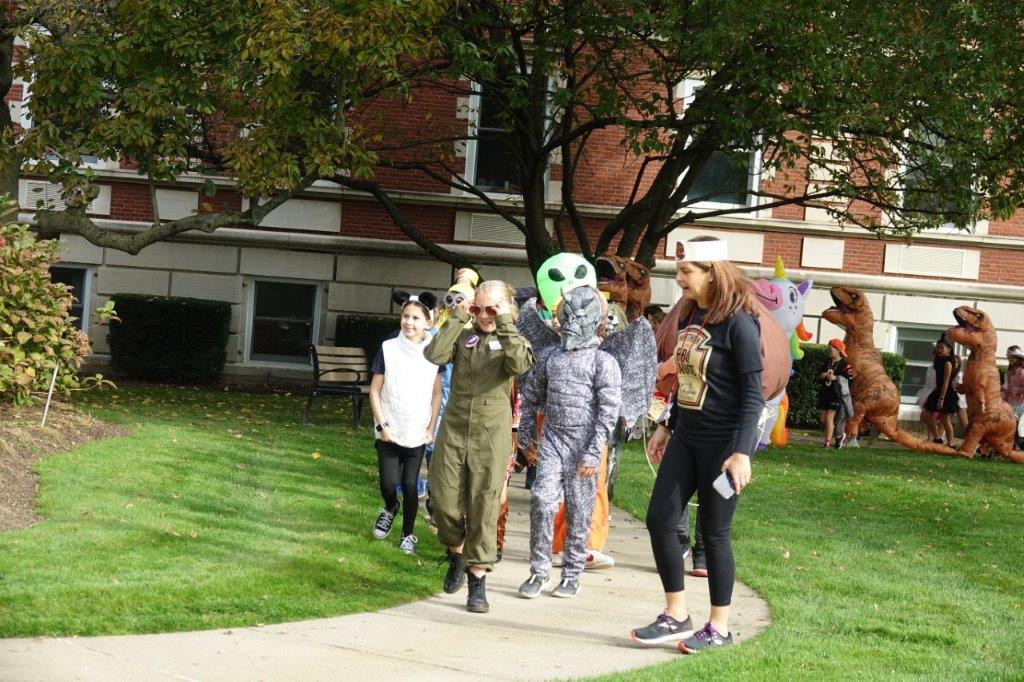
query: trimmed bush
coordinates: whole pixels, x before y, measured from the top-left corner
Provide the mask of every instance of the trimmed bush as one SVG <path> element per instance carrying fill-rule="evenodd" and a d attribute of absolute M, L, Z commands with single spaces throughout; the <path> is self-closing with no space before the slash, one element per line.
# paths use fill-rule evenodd
<path fill-rule="evenodd" d="M 359 347 L 364 349 L 369 363 L 372 363 L 382 343 L 396 333 L 399 329 L 400 322 L 397 314 L 389 315 L 341 314 L 337 318 L 335 330 L 335 345 L 341 347 Z"/>
<path fill-rule="evenodd" d="M 124 294 L 115 294 L 112 298 L 122 322 L 110 324 L 109 343 L 112 367 L 118 372 L 131 377 L 148 381 L 198 384 L 214 382 L 221 376 L 225 362 L 230 319 L 230 306 L 227 302 L 188 298 Z"/>
<path fill-rule="evenodd" d="M 794 362 L 794 373 L 791 377 L 787 387 L 789 402 L 788 424 L 792 426 L 807 427 L 817 427 L 819 423 L 819 411 L 817 407 L 817 401 L 820 384 L 817 380 L 817 376 L 828 357 L 827 346 L 818 344 L 801 344 L 805 354 L 801 360 Z M 898 354 L 882 352 L 882 360 L 885 371 L 900 389 L 905 374 L 906 360 Z"/>
<path fill-rule="evenodd" d="M 68 314 L 73 298 L 66 285 L 51 282 L 49 267 L 59 259 L 60 242 L 53 240 L 37 240 L 26 226 L 6 222 L 18 209 L 7 202 L 0 227 L 0 403 L 30 404 L 48 391 L 56 360 L 60 362 L 55 391 L 65 396 L 82 386 L 76 373 L 82 358 L 90 352 L 88 336 L 72 324 Z M 0 207 L 6 203 L 0 197 Z"/>

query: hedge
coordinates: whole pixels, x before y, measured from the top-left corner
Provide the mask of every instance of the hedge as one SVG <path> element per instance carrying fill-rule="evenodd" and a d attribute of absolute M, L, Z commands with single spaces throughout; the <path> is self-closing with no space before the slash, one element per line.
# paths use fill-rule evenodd
<path fill-rule="evenodd" d="M 147 381 L 180 383 L 209 383 L 218 380 L 224 368 L 230 320 L 230 306 L 227 302 L 200 299 L 126 294 L 115 294 L 112 298 L 122 322 L 110 324 L 109 341 L 112 368 L 122 374 Z"/>
<path fill-rule="evenodd" d="M 367 355 L 368 361 L 372 362 L 383 342 L 398 333 L 400 323 L 398 315 L 339 314 L 336 322 L 335 333 L 335 345 L 341 347 L 358 347 L 363 348 Z"/>
<path fill-rule="evenodd" d="M 788 425 L 803 427 L 817 427 L 819 423 L 819 411 L 817 407 L 817 399 L 820 385 L 816 377 L 828 357 L 827 346 L 818 344 L 802 344 L 805 355 L 801 360 L 794 362 L 794 370 L 787 387 L 789 402 Z M 882 360 L 885 371 L 899 388 L 902 384 L 905 373 L 906 361 L 901 355 L 882 352 Z"/>

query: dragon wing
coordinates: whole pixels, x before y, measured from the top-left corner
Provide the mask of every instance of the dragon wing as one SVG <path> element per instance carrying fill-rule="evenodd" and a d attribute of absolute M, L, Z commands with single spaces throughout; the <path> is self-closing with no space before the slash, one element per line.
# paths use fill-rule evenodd
<path fill-rule="evenodd" d="M 620 415 L 625 421 L 627 429 L 632 428 L 640 417 L 648 412 L 656 379 L 657 363 L 655 338 L 652 328 L 646 319 L 641 316 L 622 330 L 609 335 L 600 345 L 600 349 L 612 355 L 620 367 L 622 379 L 622 398 Z"/>

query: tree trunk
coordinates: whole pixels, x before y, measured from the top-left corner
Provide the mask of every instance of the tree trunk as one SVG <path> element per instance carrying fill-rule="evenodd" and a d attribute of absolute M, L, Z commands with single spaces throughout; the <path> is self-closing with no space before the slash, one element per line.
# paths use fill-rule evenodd
<path fill-rule="evenodd" d="M 18 184 L 22 160 L 20 156 L 14 153 L 14 146 L 10 144 L 8 149 L 0 159 L 0 194 L 6 194 L 12 199 L 17 200 L 18 194 Z M 13 75 L 14 35 L 10 34 L 0 42 L 0 93 L 6 94 L 10 90 L 14 79 Z M 9 106 L 1 106 L 0 111 L 0 137 L 11 142 L 13 133 L 14 123 L 11 118 Z M 9 30 L 9 26 L 3 26 Z"/>

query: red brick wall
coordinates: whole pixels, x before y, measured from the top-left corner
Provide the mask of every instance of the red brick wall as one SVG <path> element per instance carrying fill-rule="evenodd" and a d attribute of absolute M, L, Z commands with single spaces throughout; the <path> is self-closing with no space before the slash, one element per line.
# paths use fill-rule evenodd
<path fill-rule="evenodd" d="M 802 239 L 800 235 L 794 234 L 766 232 L 764 235 L 763 266 L 774 267 L 776 255 L 781 255 L 787 267 L 798 268 L 801 262 L 802 246 Z"/>
<path fill-rule="evenodd" d="M 404 241 L 408 239 L 394 223 L 381 206 L 374 201 L 364 200 L 344 200 L 342 207 L 342 220 L 341 235 L 347 236 L 397 240 Z M 425 236 L 433 241 L 449 243 L 453 241 L 455 209 L 445 207 L 419 206 L 412 204 L 404 204 L 399 206 L 407 219 Z"/>
<path fill-rule="evenodd" d="M 118 220 L 149 222 L 153 220 L 153 213 L 148 186 L 144 184 L 132 184 L 123 183 L 112 185 L 111 194 L 111 218 Z"/>
<path fill-rule="evenodd" d="M 847 272 L 872 275 L 882 275 L 884 268 L 885 242 L 873 239 L 845 239 L 843 271 Z"/>
<path fill-rule="evenodd" d="M 991 220 L 989 223 L 989 234 L 995 236 L 1024 237 L 1024 210 L 1018 210 L 1015 215 L 1006 220 Z"/>
<path fill-rule="evenodd" d="M 1016 251 L 989 249 L 983 249 L 981 255 L 979 281 L 989 283 L 1017 286 L 1024 286 L 1024 252 Z"/>

